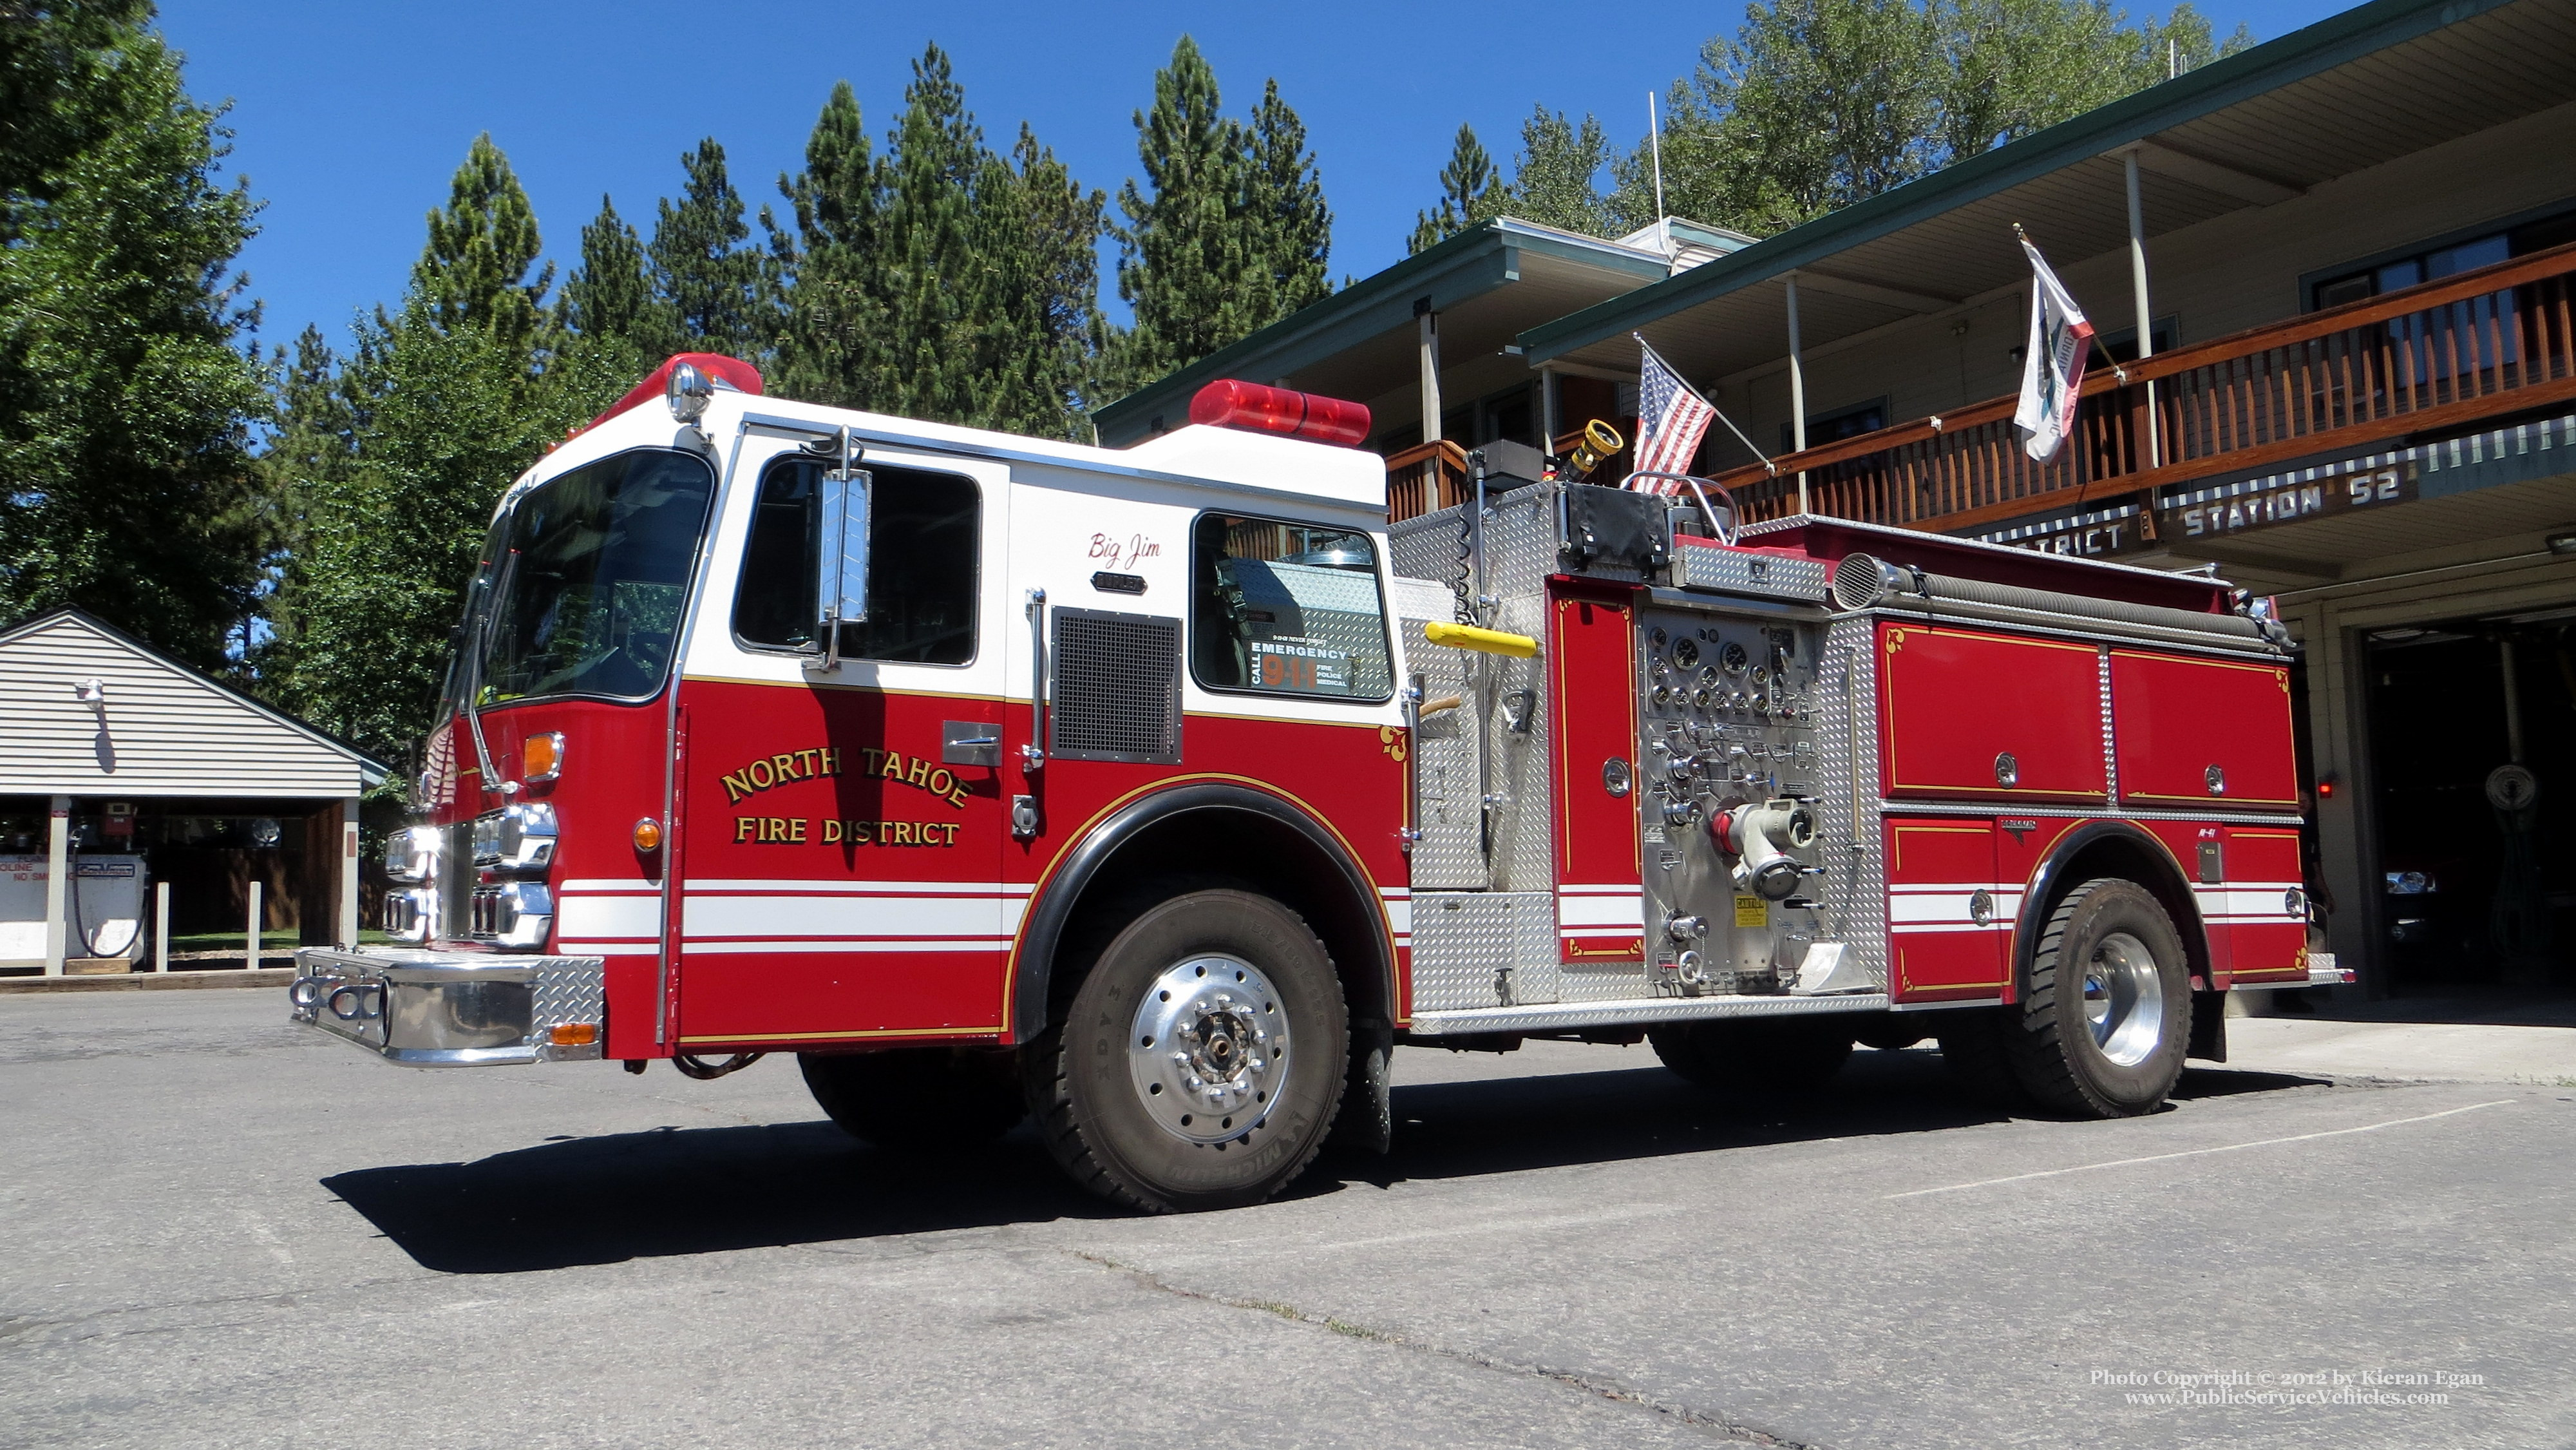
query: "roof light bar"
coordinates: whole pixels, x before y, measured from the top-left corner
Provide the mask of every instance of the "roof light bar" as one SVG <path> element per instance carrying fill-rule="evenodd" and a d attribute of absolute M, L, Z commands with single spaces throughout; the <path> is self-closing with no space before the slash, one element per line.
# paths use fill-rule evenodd
<path fill-rule="evenodd" d="M 1339 446 L 1355 446 L 1367 437 L 1371 423 L 1370 410 L 1363 404 L 1227 378 L 1207 384 L 1191 398 L 1190 423 L 1280 435 Z"/>

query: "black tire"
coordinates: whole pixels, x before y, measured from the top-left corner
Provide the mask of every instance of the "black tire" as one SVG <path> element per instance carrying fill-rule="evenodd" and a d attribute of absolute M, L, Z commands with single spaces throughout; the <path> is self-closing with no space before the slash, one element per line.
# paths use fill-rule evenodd
<path fill-rule="evenodd" d="M 1023 1055 L 1029 1101 L 1049 1148 L 1073 1179 L 1113 1202 L 1147 1212 L 1193 1211 L 1250 1205 L 1273 1197 L 1312 1162 L 1336 1116 L 1349 1064 L 1349 1031 L 1344 998 L 1328 952 L 1300 916 L 1273 900 L 1236 889 L 1214 889 L 1182 894 L 1144 909 L 1109 941 L 1075 991 L 1064 1019 Z M 1219 1119 L 1220 1128 L 1167 1126 L 1157 1115 L 1175 1112 L 1178 1095 L 1150 1105 L 1130 1060 L 1134 1029 L 1167 976 L 1214 958 L 1230 958 L 1269 985 L 1256 1010 L 1276 1010 L 1285 1025 L 1287 1049 L 1269 1060 L 1271 1086 L 1254 1102 L 1245 1076 L 1246 1106 Z M 1236 1035 L 1200 1017 L 1200 1051 Z M 1236 1053 L 1256 1052 L 1247 1033 Z"/>
<path fill-rule="evenodd" d="M 2027 991 L 2018 1009 L 2007 1009 L 2002 1042 L 2016 1082 L 2045 1108 L 2074 1115 L 2109 1118 L 2154 1112 L 2164 1104 L 2182 1069 L 2188 1042 L 2192 1003 L 2185 946 L 2160 902 L 2145 888 L 2126 880 L 2100 878 L 2077 885 L 2054 909 L 2035 949 Z"/>
<path fill-rule="evenodd" d="M 935 1047 L 846 1054 L 799 1054 L 800 1071 L 816 1102 L 839 1128 L 883 1148 L 908 1152 L 939 1152 L 974 1146 L 1002 1136 L 1026 1116 L 1026 1106 L 1009 1053 L 987 1048 Z"/>
<path fill-rule="evenodd" d="M 1666 1066 L 1690 1082 L 1706 1088 L 1750 1092 L 1802 1090 L 1822 1086 L 1838 1073 L 1851 1055 L 1853 1040 L 1848 1022 L 1834 1016 L 1805 1019 L 1769 1020 L 1717 1020 L 1666 1024 L 1649 1029 L 1649 1043 Z"/>
<path fill-rule="evenodd" d="M 2008 1110 L 2028 1106 L 2004 1049 L 2005 1022 L 1998 1007 L 1977 1007 L 1940 1011 L 1936 1037 L 1946 1074 L 1969 1099 L 1983 1106 Z"/>

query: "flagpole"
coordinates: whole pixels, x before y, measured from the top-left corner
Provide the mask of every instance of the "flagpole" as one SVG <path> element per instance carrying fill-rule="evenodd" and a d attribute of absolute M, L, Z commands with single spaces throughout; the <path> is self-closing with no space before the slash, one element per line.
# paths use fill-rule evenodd
<path fill-rule="evenodd" d="M 1793 452 L 1803 454 L 1807 447 L 1806 409 L 1802 357 L 1800 320 L 1796 273 L 1792 271 L 1785 277 L 1789 352 L 1788 361 L 1791 397 Z M 1803 515 L 1810 511 L 1807 473 L 1802 468 L 1797 475 L 1798 512 Z"/>
<path fill-rule="evenodd" d="M 2124 153 L 2126 190 L 2129 227 L 2129 247 L 2136 318 L 2136 359 L 2142 363 L 2153 355 L 2151 307 L 2144 245 L 2139 152 L 2134 146 Z M 2154 381 L 2144 383 L 2147 414 L 2146 438 L 2149 468 L 2161 467 L 2160 425 L 2156 410 Z"/>

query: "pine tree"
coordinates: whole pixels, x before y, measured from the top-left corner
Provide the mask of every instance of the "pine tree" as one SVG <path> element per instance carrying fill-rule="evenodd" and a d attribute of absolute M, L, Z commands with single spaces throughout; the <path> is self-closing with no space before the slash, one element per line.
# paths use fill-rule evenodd
<path fill-rule="evenodd" d="M 1266 326 L 1330 295 L 1328 271 L 1331 216 L 1302 121 L 1280 96 L 1277 80 L 1271 79 L 1245 130 L 1245 215 L 1267 291 L 1253 325 Z"/>
<path fill-rule="evenodd" d="M 711 137 L 681 158 L 686 178 L 680 200 L 659 202 L 655 228 L 647 250 L 656 291 L 667 307 L 679 341 L 685 348 L 741 356 L 754 354 L 758 340 L 768 331 L 760 255 L 743 245 L 751 236 L 742 199 L 728 179 L 724 149 Z"/>
<path fill-rule="evenodd" d="M 881 365 L 885 314 L 876 272 L 880 204 L 878 171 L 854 93 L 846 80 L 836 83 L 806 143 L 804 169 L 794 177 L 780 177 L 780 192 L 791 205 L 795 230 L 787 233 L 764 208 L 763 218 L 783 306 L 775 348 L 776 390 L 784 395 L 839 406 L 872 407 Z"/>
<path fill-rule="evenodd" d="M 1123 383 L 1134 386 L 1160 378 L 1253 331 L 1258 312 L 1247 306 L 1244 285 L 1256 262 L 1236 213 L 1245 190 L 1243 150 L 1236 125 L 1221 116 L 1217 79 L 1193 40 L 1183 36 L 1168 65 L 1156 74 L 1154 106 L 1134 114 L 1146 189 L 1130 179 L 1118 197 L 1127 222 L 1116 230 L 1123 250 L 1118 267 L 1119 294 L 1133 309 L 1134 325 L 1119 341 L 1116 363 Z"/>
<path fill-rule="evenodd" d="M 452 180 L 448 207 L 427 215 L 428 241 L 412 275 L 412 284 L 427 304 L 432 323 L 443 331 L 471 325 L 489 332 L 505 346 L 535 349 L 545 345 L 539 333 L 549 318 L 544 301 L 555 271 L 549 263 L 531 280 L 529 270 L 541 253 L 538 225 L 530 202 L 509 164 L 487 132 L 477 136 Z"/>
<path fill-rule="evenodd" d="M 1410 253 L 1419 253 L 1456 232 L 1503 211 L 1507 196 L 1490 156 L 1469 124 L 1462 123 L 1454 140 L 1451 158 L 1439 173 L 1442 196 L 1435 209 L 1417 214 L 1417 222 L 1409 243 Z"/>
<path fill-rule="evenodd" d="M 668 352 L 673 326 L 653 291 L 641 238 L 603 194 L 601 211 L 581 232 L 580 261 L 565 282 L 559 300 L 558 325 L 570 335 L 565 346 L 619 372 L 640 376 Z"/>
<path fill-rule="evenodd" d="M 50 75 L 40 117 L 30 123 L 18 94 L 0 99 L 17 143 L 34 129 L 52 149 L 20 155 L 0 201 L 8 235 L 0 249 L 0 534 L 0 619 L 59 604 L 77 605 L 201 667 L 222 669 L 247 632 L 261 530 L 247 425 L 267 412 L 261 370 L 241 345 L 257 314 L 240 300 L 245 281 L 226 272 L 251 234 L 257 206 L 243 188 L 215 180 L 229 133 L 185 92 L 178 56 L 130 13 L 106 7 L 46 7 L 55 18 L 79 8 L 92 28 L 13 18 L 8 25 L 52 26 L 45 43 L 78 51 L 39 65 L 18 48 L 30 35 L 12 28 L 0 60 L 14 82 L 31 66 Z"/>
<path fill-rule="evenodd" d="M 1014 264 L 1006 272 L 1002 324 L 994 330 L 993 403 L 983 414 L 988 427 L 1079 440 L 1088 436 L 1087 410 L 1093 399 L 1093 363 L 1104 329 L 1097 305 L 1097 246 L 1104 227 L 1105 194 L 1096 189 L 1086 192 L 1024 122 L 1009 163 L 987 167 L 987 187 L 979 208 L 999 233 L 1016 232 Z"/>
<path fill-rule="evenodd" d="M 878 408 L 908 416 L 963 422 L 976 416 L 979 404 L 975 386 L 978 315 L 988 307 L 999 273 L 1009 262 L 982 254 L 976 210 L 986 159 L 980 130 L 968 112 L 945 53 L 933 44 L 914 65 L 904 110 L 890 135 L 886 159 L 879 260 L 887 351 L 876 384 Z"/>
<path fill-rule="evenodd" d="M 0 9 L 0 196 L 39 201 L 50 199 L 59 168 L 104 135 L 108 114 L 95 105 L 93 92 L 115 73 L 124 39 L 143 30 L 152 10 L 146 0 L 51 0 L 42 4 L 13 4 Z M 8 229 L 15 207 L 0 208 L 0 241 L 16 234 Z"/>

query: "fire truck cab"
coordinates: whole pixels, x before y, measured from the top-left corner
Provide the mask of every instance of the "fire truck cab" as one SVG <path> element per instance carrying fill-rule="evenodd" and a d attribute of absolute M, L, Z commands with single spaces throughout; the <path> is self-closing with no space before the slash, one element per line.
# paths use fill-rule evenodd
<path fill-rule="evenodd" d="M 2283 642 L 2220 583 L 1805 517 L 1740 531 L 1723 502 L 1481 473 L 1475 498 L 1392 524 L 1363 409 L 1240 383 L 1211 385 L 1186 426 L 1124 451 L 1057 443 L 773 399 L 737 360 L 683 354 L 511 485 L 497 507 L 405 828 L 388 846 L 390 947 L 300 952 L 295 1017 L 405 1065 L 664 1059 L 700 1078 L 792 1051 L 820 1106 L 845 1129 L 892 1147 L 999 1134 L 1027 1116 L 1075 1178 L 1130 1207 L 1164 1211 L 1260 1201 L 1301 1172 L 1328 1136 L 1383 1150 L 1396 1042 L 1503 1048 L 1533 1037 L 1638 1042 L 1697 1082 L 1794 1088 L 1830 1074 L 1854 1044 L 1939 1040 L 1968 1074 L 2073 1114 L 2134 1114 L 2161 1104 L 2189 1051 L 2220 1053 L 2222 992 L 2338 979 L 2307 939 Z"/>

